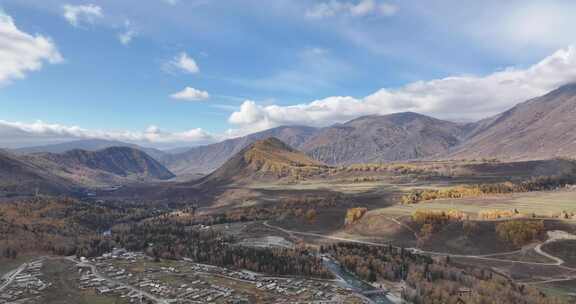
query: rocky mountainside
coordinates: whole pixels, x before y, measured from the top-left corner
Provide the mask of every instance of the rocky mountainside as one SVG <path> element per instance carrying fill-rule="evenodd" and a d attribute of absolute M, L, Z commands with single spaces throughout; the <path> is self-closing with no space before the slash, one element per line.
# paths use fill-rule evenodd
<path fill-rule="evenodd" d="M 543 96 L 521 103 L 509 110 L 494 117 L 480 121 L 470 134 L 468 139 L 459 146 L 449 157 L 453 158 L 497 158 L 505 160 L 518 160 L 545 159 L 557 157 L 576 157 L 576 84 L 570 84 L 559 88 Z"/>
<path fill-rule="evenodd" d="M 102 172 L 121 177 L 134 177 L 142 179 L 169 179 L 175 176 L 161 164 L 150 156 L 140 150 L 128 147 L 112 147 L 96 151 L 76 150 L 71 150 L 61 154 L 55 153 L 47 153 L 35 154 L 29 157 L 39 162 L 42 158 L 63 167 L 63 169 L 77 175 L 89 175 L 89 172 L 96 173 Z"/>
<path fill-rule="evenodd" d="M 415 113 L 407 112 L 380 116 L 367 116 L 358 118 L 343 124 L 336 125 L 322 129 L 309 139 L 299 148 L 315 159 L 331 165 L 343 165 L 355 163 L 368 163 L 409 160 L 446 154 L 450 149 L 459 144 L 466 134 L 464 125 L 441 120 Z"/>
<path fill-rule="evenodd" d="M 234 183 L 250 182 L 261 179 L 269 180 L 272 179 L 290 179 L 295 180 L 324 172 L 329 168 L 325 165 L 312 159 L 302 152 L 298 151 L 276 138 L 272 137 L 266 139 L 256 141 L 237 153 L 211 174 L 198 181 L 197 184 L 202 185 L 218 185 Z"/>

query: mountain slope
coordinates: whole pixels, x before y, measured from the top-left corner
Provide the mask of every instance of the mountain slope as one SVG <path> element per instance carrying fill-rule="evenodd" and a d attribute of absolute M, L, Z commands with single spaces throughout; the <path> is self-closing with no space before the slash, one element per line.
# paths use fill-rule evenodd
<path fill-rule="evenodd" d="M 146 153 L 158 161 L 162 161 L 168 154 L 158 149 L 141 147 L 137 145 L 122 142 L 118 141 L 97 139 L 89 139 L 87 140 L 79 140 L 56 144 L 28 147 L 16 149 L 12 150 L 16 153 L 22 154 L 45 153 L 64 153 L 73 150 L 77 150 L 96 151 L 112 147 L 128 147 L 138 149 Z"/>
<path fill-rule="evenodd" d="M 480 126 L 475 129 L 468 139 L 450 155 L 455 158 L 495 158 L 513 160 L 543 159 L 563 156 L 574 157 L 576 153 L 576 105 L 576 84 L 564 86 L 545 95 L 522 103 L 503 113 L 480 122 Z"/>
<path fill-rule="evenodd" d="M 72 150 L 61 154 L 51 153 L 43 153 L 30 156 L 31 159 L 35 159 L 38 162 L 42 159 L 50 161 L 63 167 L 64 170 L 71 173 L 81 175 L 90 175 L 91 169 L 94 176 L 101 172 L 112 174 L 121 177 L 135 177 L 145 179 L 170 179 L 175 175 L 157 161 L 145 153 L 137 149 L 126 147 L 112 147 L 96 151 Z"/>
<path fill-rule="evenodd" d="M 169 169 L 177 175 L 181 175 L 199 173 L 206 173 L 210 172 L 224 164 L 228 159 L 255 141 L 271 137 L 275 137 L 293 147 L 297 147 L 311 137 L 317 129 L 311 127 L 299 126 L 285 126 L 271 129 L 241 137 L 227 140 L 217 143 L 204 146 L 195 147 L 185 152 L 169 156 L 164 163 Z"/>
<path fill-rule="evenodd" d="M 0 151 L 0 194 L 12 193 L 19 194 L 25 194 L 29 195 L 37 193 L 44 194 L 59 194 L 71 192 L 75 188 L 74 184 L 62 178 L 52 174 L 35 165 L 24 160 L 15 155 Z"/>
<path fill-rule="evenodd" d="M 315 159 L 328 164 L 339 165 L 357 163 L 396 161 L 415 159 L 443 154 L 459 143 L 465 134 L 464 126 L 456 123 L 445 121 L 414 113 L 406 112 L 380 116 L 364 116 L 346 123 L 324 128 L 299 148 Z"/>
<path fill-rule="evenodd" d="M 267 180 L 274 179 L 299 179 L 308 176 L 324 172 L 328 167 L 319 162 L 312 159 L 303 153 L 292 148 L 277 138 L 272 137 L 263 140 L 259 140 L 251 144 L 236 154 L 215 171 L 198 182 L 198 184 L 209 185 L 217 185 L 233 183 L 239 183 L 255 181 L 263 179 Z"/>

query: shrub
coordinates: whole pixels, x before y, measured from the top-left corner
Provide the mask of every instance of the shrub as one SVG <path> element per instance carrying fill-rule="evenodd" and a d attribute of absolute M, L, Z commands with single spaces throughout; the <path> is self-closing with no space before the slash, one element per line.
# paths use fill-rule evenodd
<path fill-rule="evenodd" d="M 496 232 L 499 238 L 509 242 L 516 246 L 522 246 L 531 242 L 535 240 L 544 233 L 544 225 L 543 221 L 513 220 L 511 221 L 503 222 L 496 225 Z"/>

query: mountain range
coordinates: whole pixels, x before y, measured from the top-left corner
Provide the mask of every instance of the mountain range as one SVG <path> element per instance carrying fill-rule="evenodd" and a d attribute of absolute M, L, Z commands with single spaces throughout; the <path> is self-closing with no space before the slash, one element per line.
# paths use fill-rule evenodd
<path fill-rule="evenodd" d="M 273 137 L 306 154 L 312 159 L 328 165 L 346 165 L 356 163 L 370 163 L 428 159 L 458 159 L 497 158 L 505 160 L 528 160 L 558 157 L 571 157 L 576 155 L 576 105 L 576 84 L 569 84 L 561 87 L 543 96 L 524 102 L 501 114 L 472 123 L 456 123 L 410 112 L 360 117 L 351 121 L 322 128 L 303 126 L 281 126 L 245 136 L 203 146 L 194 147 L 184 151 L 178 149 L 173 153 L 116 142 L 102 141 L 81 141 L 49 146 L 20 149 L 18 153 L 43 152 L 63 152 L 80 147 L 93 149 L 114 146 L 127 146 L 144 151 L 177 176 L 191 176 L 198 173 L 207 174 L 222 166 L 235 155 L 257 141 Z"/>
<path fill-rule="evenodd" d="M 233 155 L 255 141 L 271 137 L 277 138 L 294 148 L 302 151 L 314 159 L 329 165 L 346 165 L 354 163 L 383 162 L 406 160 L 445 155 L 465 138 L 469 126 L 437 119 L 416 113 L 407 112 L 380 116 L 364 116 L 345 123 L 322 128 L 315 128 L 303 126 L 284 126 L 263 131 L 243 137 L 226 140 L 222 142 L 194 148 L 182 153 L 171 155 L 169 160 L 165 163 L 175 174 L 194 173 L 199 172 L 206 173 L 212 171 L 220 166 Z"/>
<path fill-rule="evenodd" d="M 68 142 L 45 145 L 39 146 L 25 147 L 11 150 L 15 153 L 18 154 L 49 153 L 64 153 L 71 150 L 97 151 L 112 147 L 127 147 L 137 149 L 143 151 L 157 160 L 161 160 L 168 155 L 168 153 L 158 149 L 146 147 L 119 141 L 99 139 L 85 139 L 83 140 L 77 140 Z"/>

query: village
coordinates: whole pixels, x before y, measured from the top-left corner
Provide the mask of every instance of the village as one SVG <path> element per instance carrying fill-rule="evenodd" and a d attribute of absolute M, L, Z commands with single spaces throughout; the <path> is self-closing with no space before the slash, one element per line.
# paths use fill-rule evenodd
<path fill-rule="evenodd" d="M 317 304 L 340 303 L 350 303 L 352 298 L 354 303 L 361 303 L 365 301 L 351 290 L 342 286 L 340 282 L 332 280 L 321 280 L 287 277 L 271 277 L 243 270 L 232 270 L 214 266 L 195 263 L 188 259 L 173 261 L 157 261 L 141 252 L 132 252 L 122 249 L 116 249 L 97 258 L 72 257 L 62 258 L 68 263 L 73 263 L 76 273 L 73 274 L 77 281 L 77 288 L 84 292 L 121 300 L 125 303 L 155 303 L 159 304 L 214 303 L 238 304 L 259 302 L 264 303 L 313 303 Z M 43 279 L 42 268 L 42 259 L 23 264 L 0 280 L 0 304 L 11 304 L 38 303 L 43 291 L 51 287 L 51 283 Z"/>
<path fill-rule="evenodd" d="M 0 281 L 0 304 L 15 304 L 32 302 L 40 298 L 42 291 L 51 286 L 50 284 L 42 280 L 42 276 L 41 269 L 43 265 L 43 259 L 39 259 L 22 265 L 13 271 L 5 275 Z"/>
<path fill-rule="evenodd" d="M 116 249 L 111 253 L 89 260 L 82 258 L 77 263 L 78 271 L 82 273 L 80 280 L 81 288 L 94 289 L 101 294 L 111 294 L 130 299 L 131 303 L 139 303 L 142 299 L 154 303 L 251 303 L 251 299 L 255 297 L 279 299 L 275 303 L 343 303 L 343 299 L 351 295 L 352 291 L 338 286 L 335 281 L 288 278 L 269 277 L 247 271 L 235 271 L 224 268 L 194 263 L 188 259 L 160 263 L 156 263 L 149 257 L 141 253 L 128 252 L 122 249 Z"/>

